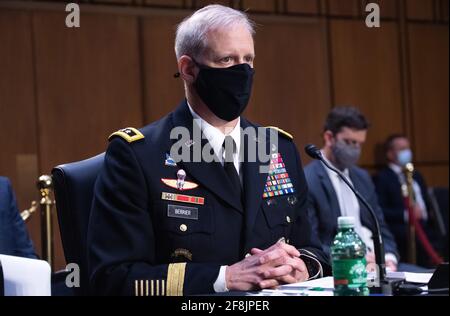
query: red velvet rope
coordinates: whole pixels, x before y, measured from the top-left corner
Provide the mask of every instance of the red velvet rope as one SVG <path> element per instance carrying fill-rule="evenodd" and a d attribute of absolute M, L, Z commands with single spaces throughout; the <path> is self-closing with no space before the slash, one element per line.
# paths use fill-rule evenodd
<path fill-rule="evenodd" d="M 404 201 L 408 211 L 409 217 L 409 227 L 413 226 L 415 227 L 416 235 L 418 239 L 424 248 L 425 251 L 429 256 L 431 260 L 434 265 L 440 265 L 443 261 L 442 257 L 437 253 L 431 244 L 426 234 L 425 233 L 421 224 L 416 218 L 414 211 L 410 204 L 410 200 L 407 196 Z"/>

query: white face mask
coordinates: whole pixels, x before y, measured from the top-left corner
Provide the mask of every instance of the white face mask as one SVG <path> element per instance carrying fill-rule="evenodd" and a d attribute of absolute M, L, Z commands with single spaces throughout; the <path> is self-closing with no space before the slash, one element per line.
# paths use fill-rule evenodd
<path fill-rule="evenodd" d="M 404 149 L 406 150 L 399 151 L 397 154 L 397 161 L 400 166 L 406 166 L 406 164 L 411 163 L 413 159 L 413 155 L 411 150 L 409 149 Z"/>

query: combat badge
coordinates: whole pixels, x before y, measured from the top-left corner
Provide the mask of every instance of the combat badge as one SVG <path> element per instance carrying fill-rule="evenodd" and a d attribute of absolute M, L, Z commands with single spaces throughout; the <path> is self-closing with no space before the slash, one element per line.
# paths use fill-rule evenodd
<path fill-rule="evenodd" d="M 194 189 L 198 187 L 198 184 L 188 181 L 185 180 L 186 176 L 186 172 L 182 169 L 180 169 L 177 173 L 177 179 L 168 179 L 162 178 L 161 181 L 166 185 L 172 188 L 182 191 L 190 190 Z"/>

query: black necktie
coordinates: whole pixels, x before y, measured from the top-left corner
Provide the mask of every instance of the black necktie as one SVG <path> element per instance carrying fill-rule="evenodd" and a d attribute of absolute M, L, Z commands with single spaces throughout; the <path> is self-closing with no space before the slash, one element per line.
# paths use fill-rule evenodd
<path fill-rule="evenodd" d="M 240 202 L 243 209 L 245 204 L 243 198 L 243 192 L 241 184 L 239 175 L 235 167 L 233 157 L 236 152 L 236 144 L 231 136 L 226 136 L 223 144 L 224 158 L 224 170 L 230 180 L 235 193 L 239 199 Z M 240 238 L 240 253 L 244 253 L 245 240 L 244 237 L 245 235 L 244 230 L 245 226 L 242 222 Z"/>
<path fill-rule="evenodd" d="M 241 199 L 242 196 L 242 189 L 240 179 L 234 164 L 233 156 L 236 151 L 236 144 L 231 136 L 226 136 L 223 145 L 223 149 L 225 154 L 224 161 L 224 169 L 233 187 Z"/>

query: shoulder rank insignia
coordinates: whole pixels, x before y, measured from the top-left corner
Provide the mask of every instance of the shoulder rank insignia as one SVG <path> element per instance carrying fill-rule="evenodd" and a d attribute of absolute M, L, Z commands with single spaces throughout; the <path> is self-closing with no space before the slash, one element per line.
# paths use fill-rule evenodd
<path fill-rule="evenodd" d="M 287 138 L 291 140 L 295 139 L 294 138 L 293 135 L 277 127 L 271 126 L 267 126 L 266 128 L 274 130 L 283 135 Z"/>
<path fill-rule="evenodd" d="M 122 129 L 114 133 L 109 136 L 108 140 L 112 140 L 116 136 L 120 137 L 124 139 L 129 143 L 131 143 L 145 138 L 145 136 L 138 130 L 134 128 L 129 127 L 129 128 Z"/>

